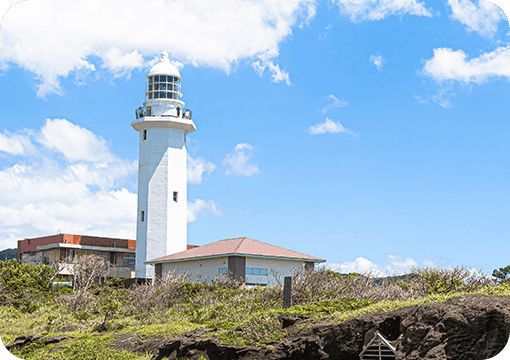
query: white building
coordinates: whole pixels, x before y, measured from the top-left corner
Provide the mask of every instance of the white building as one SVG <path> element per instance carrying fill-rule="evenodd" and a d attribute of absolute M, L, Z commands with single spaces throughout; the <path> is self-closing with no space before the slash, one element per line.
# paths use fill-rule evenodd
<path fill-rule="evenodd" d="M 181 252 L 169 255 L 145 262 L 154 266 L 156 277 L 163 277 L 169 273 L 188 273 L 190 281 L 211 281 L 219 275 L 228 276 L 249 286 L 259 285 L 264 286 L 277 284 L 276 276 L 281 282 L 285 276 L 290 276 L 297 269 L 312 270 L 315 264 L 325 262 L 325 260 L 248 238 L 247 237 L 222 240 Z"/>
<path fill-rule="evenodd" d="M 140 278 L 153 278 L 155 268 L 144 264 L 145 260 L 157 258 L 170 254 L 187 250 L 187 198 L 186 135 L 196 129 L 189 113 L 184 111 L 184 104 L 181 100 L 181 77 L 177 68 L 170 63 L 167 52 L 163 52 L 158 63 L 150 71 L 147 77 L 143 107 L 136 111 L 137 119 L 131 122 L 132 127 L 139 132 L 138 210 L 137 223 L 135 277 Z"/>

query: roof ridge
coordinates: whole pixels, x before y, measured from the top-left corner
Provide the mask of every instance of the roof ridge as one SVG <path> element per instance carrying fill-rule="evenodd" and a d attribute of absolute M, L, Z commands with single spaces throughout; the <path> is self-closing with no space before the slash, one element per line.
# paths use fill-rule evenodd
<path fill-rule="evenodd" d="M 247 237 L 243 237 L 241 241 L 240 241 L 238 245 L 234 251 L 234 253 L 237 253 L 237 251 L 246 238 Z"/>

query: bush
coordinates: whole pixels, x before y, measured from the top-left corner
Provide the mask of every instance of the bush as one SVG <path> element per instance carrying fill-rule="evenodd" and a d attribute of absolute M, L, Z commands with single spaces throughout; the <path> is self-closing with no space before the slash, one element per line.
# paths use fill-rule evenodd
<path fill-rule="evenodd" d="M 510 283 L 510 265 L 506 266 L 507 267 L 496 269 L 494 270 L 492 276 L 493 276 L 495 281 L 501 284 L 508 283 Z"/>
<path fill-rule="evenodd" d="M 495 285 L 494 281 L 489 277 L 475 270 L 472 270 L 465 267 L 455 267 L 452 269 L 442 269 L 432 268 L 414 268 L 410 270 L 419 276 L 418 280 L 414 287 L 423 287 L 428 295 L 462 293 L 468 293 L 483 289 L 484 288 Z"/>
<path fill-rule="evenodd" d="M 6 262 L 0 262 L 0 305 L 6 305 L 11 304 L 27 312 L 34 312 L 37 306 L 35 302 L 43 300 L 47 297 L 64 293 L 69 290 L 62 287 L 55 287 L 50 284 L 56 272 L 55 268 L 41 264 L 36 266 L 29 264 L 23 264 L 15 260 L 11 260 Z"/>

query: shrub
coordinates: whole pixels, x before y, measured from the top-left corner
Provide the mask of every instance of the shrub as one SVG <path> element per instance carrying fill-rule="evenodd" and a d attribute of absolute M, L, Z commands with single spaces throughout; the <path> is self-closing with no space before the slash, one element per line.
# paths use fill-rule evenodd
<path fill-rule="evenodd" d="M 411 269 L 412 272 L 418 275 L 418 279 L 413 286 L 418 287 L 422 287 L 428 295 L 443 294 L 448 294 L 464 292 L 473 292 L 495 284 L 495 282 L 489 277 L 480 272 L 463 267 L 455 267 L 452 269 L 429 268 L 415 268 Z"/>
<path fill-rule="evenodd" d="M 506 266 L 507 267 L 496 269 L 494 270 L 492 275 L 497 283 L 502 283 L 500 284 L 506 283 L 510 283 L 510 265 Z"/>
<path fill-rule="evenodd" d="M 54 268 L 46 265 L 40 264 L 36 266 L 29 264 L 23 264 L 15 260 L 11 260 L 6 262 L 0 262 L 0 305 L 6 305 L 11 304 L 27 312 L 33 312 L 37 306 L 35 302 L 42 300 L 49 296 L 65 293 L 67 290 L 61 287 L 55 287 L 51 285 L 51 281 L 56 272 Z"/>

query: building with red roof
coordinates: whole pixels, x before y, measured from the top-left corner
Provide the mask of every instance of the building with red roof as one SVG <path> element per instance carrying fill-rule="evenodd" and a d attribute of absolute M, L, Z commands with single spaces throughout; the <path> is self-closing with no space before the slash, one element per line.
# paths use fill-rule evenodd
<path fill-rule="evenodd" d="M 172 254 L 145 262 L 145 264 L 155 266 L 156 277 L 163 277 L 170 273 L 187 273 L 190 281 L 202 280 L 209 281 L 222 276 L 228 276 L 249 286 L 259 285 L 263 286 L 275 284 L 298 269 L 313 270 L 316 263 L 322 263 L 326 260 L 245 237 L 227 239 L 218 241 L 184 251 Z"/>

